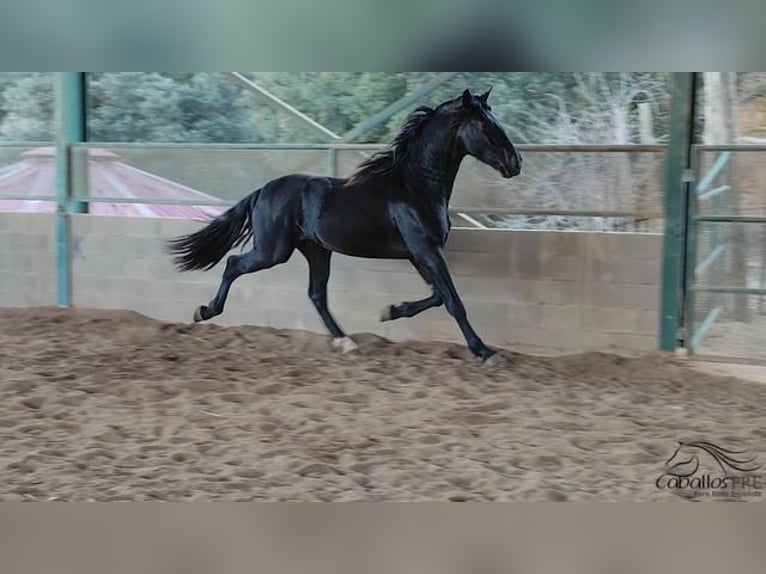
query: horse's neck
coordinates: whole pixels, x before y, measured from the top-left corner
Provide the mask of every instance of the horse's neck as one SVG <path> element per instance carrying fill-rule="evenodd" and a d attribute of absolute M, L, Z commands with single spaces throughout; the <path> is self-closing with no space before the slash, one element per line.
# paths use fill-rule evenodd
<path fill-rule="evenodd" d="M 408 173 L 413 182 L 417 187 L 422 188 L 423 193 L 437 195 L 448 203 L 451 197 L 455 180 L 462 160 L 466 153 L 456 147 L 454 140 L 454 134 L 431 134 L 425 133 L 423 137 L 433 137 L 433 143 L 419 148 L 409 161 Z"/>

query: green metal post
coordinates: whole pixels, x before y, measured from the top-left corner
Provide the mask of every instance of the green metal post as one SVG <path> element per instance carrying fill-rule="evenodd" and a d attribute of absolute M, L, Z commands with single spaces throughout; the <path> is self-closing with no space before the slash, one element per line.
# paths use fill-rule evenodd
<path fill-rule="evenodd" d="M 57 303 L 59 307 L 71 307 L 71 213 L 87 213 L 87 204 L 81 202 L 75 203 L 69 201 L 73 194 L 73 164 L 70 143 L 86 141 L 85 106 L 85 72 L 56 72 L 56 152 L 57 186 Z"/>
<path fill-rule="evenodd" d="M 674 91 L 671 118 L 671 133 L 666 159 L 666 178 L 664 204 L 665 216 L 665 229 L 663 251 L 661 311 L 660 322 L 660 349 L 666 351 L 674 351 L 677 347 L 684 303 L 685 265 L 687 210 L 687 203 L 690 186 L 691 148 L 693 141 L 696 100 L 696 72 L 675 72 L 673 80 Z"/>
<path fill-rule="evenodd" d="M 328 173 L 330 177 L 338 177 L 338 150 L 334 148 L 328 148 Z"/>

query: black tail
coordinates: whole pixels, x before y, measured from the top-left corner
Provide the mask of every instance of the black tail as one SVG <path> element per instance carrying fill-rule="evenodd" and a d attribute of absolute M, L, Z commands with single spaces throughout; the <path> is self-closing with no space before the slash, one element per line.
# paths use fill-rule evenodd
<path fill-rule="evenodd" d="M 251 217 L 252 209 L 261 190 L 257 190 L 243 199 L 228 210 L 211 221 L 205 228 L 188 235 L 173 239 L 167 242 L 168 251 L 174 256 L 175 265 L 180 271 L 201 270 L 208 270 L 215 266 L 226 254 L 229 250 L 244 243 L 252 237 L 253 233 Z"/>

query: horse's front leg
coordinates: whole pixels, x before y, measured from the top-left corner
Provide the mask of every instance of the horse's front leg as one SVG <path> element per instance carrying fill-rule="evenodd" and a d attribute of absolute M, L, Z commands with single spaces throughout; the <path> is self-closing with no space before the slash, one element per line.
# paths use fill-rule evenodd
<path fill-rule="evenodd" d="M 466 311 L 454 285 L 441 247 L 425 238 L 416 227 L 408 231 L 403 229 L 402 234 L 413 257 L 414 263 L 434 287 L 436 293 L 443 301 L 449 313 L 453 316 L 462 332 L 468 346 L 475 355 L 485 361 L 495 353 L 487 347 L 474 330 L 468 320 Z"/>

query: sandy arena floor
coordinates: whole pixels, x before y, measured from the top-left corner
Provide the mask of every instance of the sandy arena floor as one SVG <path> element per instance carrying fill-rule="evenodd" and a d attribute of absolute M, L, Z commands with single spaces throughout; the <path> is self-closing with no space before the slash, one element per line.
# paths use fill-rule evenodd
<path fill-rule="evenodd" d="M 41 309 L 0 309 L 0 500 L 312 500 L 335 501 L 487 500 L 542 501 L 575 500 L 679 500 L 654 484 L 680 439 L 742 444 L 766 461 L 766 385 L 698 372 L 659 354 L 637 359 L 598 354 L 551 358 L 502 353 L 507 361 L 492 367 L 477 363 L 463 346 L 440 343 L 392 343 L 370 334 L 354 335 L 362 354 L 341 355 L 330 349 L 327 336 L 252 327 L 224 328 L 211 325 L 163 324 L 130 312 Z"/>

